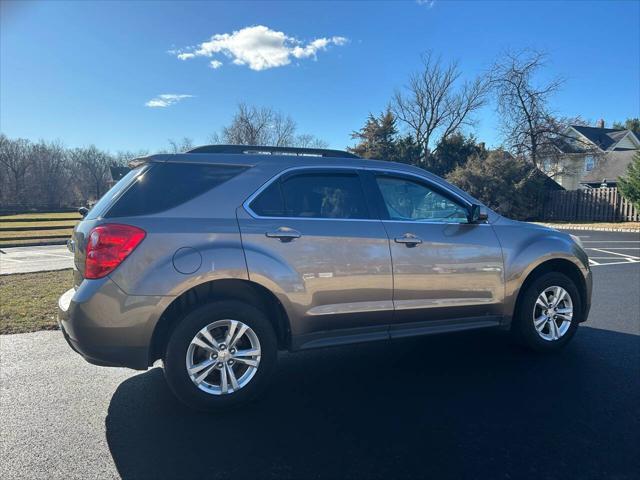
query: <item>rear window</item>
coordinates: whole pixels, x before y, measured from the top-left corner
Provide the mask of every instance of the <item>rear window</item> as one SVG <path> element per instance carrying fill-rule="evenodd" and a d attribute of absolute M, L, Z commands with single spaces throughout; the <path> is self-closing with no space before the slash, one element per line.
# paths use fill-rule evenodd
<path fill-rule="evenodd" d="M 178 206 L 224 183 L 246 169 L 247 167 L 223 165 L 205 165 L 174 163 L 162 163 L 154 165 L 147 171 L 137 177 L 131 187 L 127 189 L 117 202 L 107 213 L 107 218 L 146 215 L 161 212 Z"/>

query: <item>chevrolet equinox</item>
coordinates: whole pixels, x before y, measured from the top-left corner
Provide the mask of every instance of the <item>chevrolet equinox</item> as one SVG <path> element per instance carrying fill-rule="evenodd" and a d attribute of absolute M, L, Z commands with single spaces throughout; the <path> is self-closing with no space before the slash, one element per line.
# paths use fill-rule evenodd
<path fill-rule="evenodd" d="M 281 349 L 290 351 L 368 341 L 494 327 L 509 330 L 520 343 L 539 351 L 557 350 L 568 343 L 589 313 L 592 282 L 587 256 L 578 238 L 541 226 L 506 219 L 442 179 L 414 166 L 359 158 L 345 151 L 220 145 L 200 147 L 183 154 L 160 154 L 133 160 L 130 172 L 106 193 L 75 228 L 68 245 L 74 253 L 74 286 L 59 298 L 59 324 L 70 346 L 92 364 L 146 369 L 160 359 L 169 387 L 183 403 L 203 411 L 238 405 L 256 396 L 267 384 Z"/>

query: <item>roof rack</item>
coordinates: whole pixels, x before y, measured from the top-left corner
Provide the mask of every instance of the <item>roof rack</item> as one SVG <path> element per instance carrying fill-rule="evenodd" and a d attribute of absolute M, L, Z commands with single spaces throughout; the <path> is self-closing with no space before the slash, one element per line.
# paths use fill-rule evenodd
<path fill-rule="evenodd" d="M 206 153 L 229 154 L 254 154 L 277 155 L 308 156 L 342 158 L 361 158 L 353 154 L 345 151 L 326 149 L 309 148 L 287 147 L 265 146 L 233 145 L 207 145 L 193 149 L 185 153 Z"/>

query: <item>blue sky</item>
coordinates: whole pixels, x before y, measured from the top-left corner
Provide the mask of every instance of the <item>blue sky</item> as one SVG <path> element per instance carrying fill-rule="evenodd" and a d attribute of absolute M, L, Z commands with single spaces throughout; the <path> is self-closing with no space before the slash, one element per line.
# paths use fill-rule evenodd
<path fill-rule="evenodd" d="M 465 79 L 485 71 L 502 50 L 528 48 L 545 49 L 551 56 L 546 74 L 566 77 L 566 84 L 553 100 L 553 107 L 560 115 L 578 115 L 593 121 L 602 117 L 609 123 L 640 114 L 640 1 L 557 2 L 474 2 L 452 1 L 418 2 L 150 2 L 2 2 L 0 31 L 0 131 L 12 137 L 58 139 L 72 147 L 93 144 L 112 151 L 165 148 L 168 138 L 190 137 L 198 144 L 207 143 L 208 136 L 230 120 L 238 102 L 274 107 L 294 117 L 301 133 L 312 133 L 339 149 L 351 144 L 350 133 L 362 125 L 368 113 L 383 111 L 393 93 L 419 65 L 420 53 L 430 49 L 447 60 L 458 60 Z M 499 145 L 498 124 L 491 104 L 477 114 L 476 136 L 490 145 Z M 257 40 L 281 41 L 281 46 L 257 57 L 248 45 Z M 163 94 L 191 96 L 158 98 Z"/>

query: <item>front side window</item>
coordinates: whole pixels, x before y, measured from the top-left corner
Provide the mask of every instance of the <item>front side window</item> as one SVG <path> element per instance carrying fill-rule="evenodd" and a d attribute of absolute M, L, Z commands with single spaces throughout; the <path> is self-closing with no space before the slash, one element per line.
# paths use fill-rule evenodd
<path fill-rule="evenodd" d="M 250 205 L 251 209 L 260 216 L 273 217 L 321 218 L 332 219 L 370 219 L 358 174 L 342 173 L 308 173 L 295 175 L 273 183 L 258 196 Z"/>
<path fill-rule="evenodd" d="M 390 220 L 409 221 L 426 221 L 458 223 L 468 223 L 467 209 L 422 183 L 403 178 L 383 176 L 377 176 L 376 180 L 381 192 Z"/>

